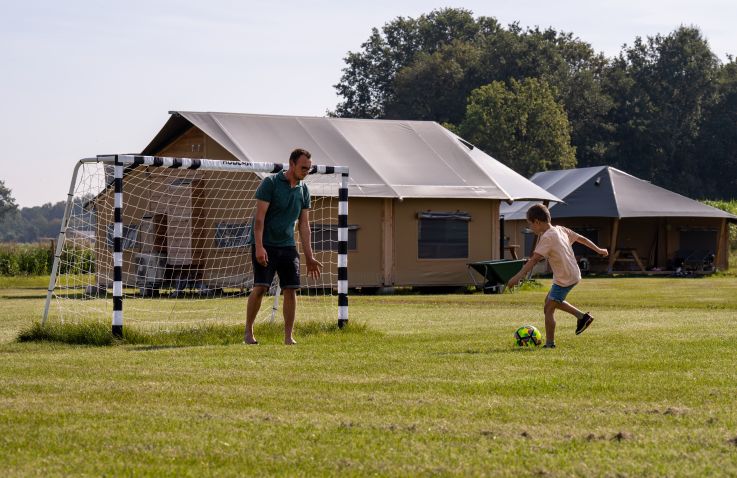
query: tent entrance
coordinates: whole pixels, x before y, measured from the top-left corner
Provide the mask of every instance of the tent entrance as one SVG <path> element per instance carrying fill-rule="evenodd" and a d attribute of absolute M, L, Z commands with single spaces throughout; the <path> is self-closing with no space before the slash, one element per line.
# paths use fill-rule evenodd
<path fill-rule="evenodd" d="M 715 255 L 717 250 L 718 242 L 718 231 L 714 229 L 682 229 L 679 234 L 679 247 L 674 260 L 674 267 L 699 272 L 710 272 L 714 270 Z"/>

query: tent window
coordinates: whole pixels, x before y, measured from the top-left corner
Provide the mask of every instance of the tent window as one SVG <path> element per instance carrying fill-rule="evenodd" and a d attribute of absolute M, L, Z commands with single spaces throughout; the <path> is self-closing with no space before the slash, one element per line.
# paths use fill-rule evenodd
<path fill-rule="evenodd" d="M 524 253 L 523 257 L 531 257 L 534 251 L 534 247 L 536 243 L 536 236 L 532 230 L 526 228 L 523 230 L 524 240 Z"/>
<path fill-rule="evenodd" d="M 238 224 L 220 223 L 216 225 L 215 238 L 215 246 L 219 248 L 232 248 L 243 247 L 247 245 L 247 240 L 250 230 L 250 224 Z"/>
<path fill-rule="evenodd" d="M 438 212 L 424 212 L 418 214 L 419 229 L 418 236 L 418 255 L 420 259 L 449 259 L 468 258 L 469 224 L 471 219 L 469 213 L 459 212 L 452 213 Z"/>
<path fill-rule="evenodd" d="M 311 231 L 311 240 L 313 251 L 338 251 L 338 226 L 334 224 L 318 224 L 314 223 L 310 225 Z M 348 250 L 353 251 L 357 250 L 357 231 L 360 227 L 356 225 L 348 225 Z"/>
<path fill-rule="evenodd" d="M 123 250 L 130 250 L 136 247 L 139 225 L 135 224 L 123 225 L 122 236 L 122 244 Z M 107 246 L 110 250 L 113 248 L 114 224 L 107 224 Z"/>

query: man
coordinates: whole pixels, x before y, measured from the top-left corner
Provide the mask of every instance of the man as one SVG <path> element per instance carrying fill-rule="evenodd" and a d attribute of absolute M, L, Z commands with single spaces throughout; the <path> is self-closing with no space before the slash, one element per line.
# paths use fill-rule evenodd
<path fill-rule="evenodd" d="M 252 246 L 252 258 L 254 277 L 254 287 L 248 298 L 245 337 L 245 343 L 250 345 L 258 343 L 254 336 L 253 326 L 264 295 L 272 283 L 275 273 L 279 275 L 280 286 L 283 292 L 283 313 L 285 325 L 284 344 L 289 345 L 297 344 L 292 335 L 295 317 L 296 303 L 296 292 L 300 287 L 300 262 L 294 236 L 295 223 L 298 219 L 298 224 L 302 248 L 306 261 L 308 275 L 315 278 L 321 276 L 322 264 L 314 258 L 310 242 L 311 234 L 309 222 L 309 211 L 311 199 L 308 187 L 302 181 L 308 174 L 311 167 L 311 153 L 298 147 L 290 155 L 288 169 L 268 177 L 262 181 L 256 192 L 257 203 L 255 216 L 249 242 Z"/>

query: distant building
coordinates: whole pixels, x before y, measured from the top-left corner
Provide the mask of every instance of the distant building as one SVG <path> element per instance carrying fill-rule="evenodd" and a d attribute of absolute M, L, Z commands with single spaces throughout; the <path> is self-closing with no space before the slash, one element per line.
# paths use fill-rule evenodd
<path fill-rule="evenodd" d="M 541 172 L 534 175 L 531 181 L 562 199 L 563 203 L 551 204 L 550 209 L 554 224 L 569 227 L 610 250 L 610 259 L 598 260 L 595 253 L 579 245 L 574 246 L 582 265 L 594 271 L 653 272 L 687 268 L 703 272 L 728 268 L 728 222 L 737 222 L 736 216 L 654 185 L 612 167 L 602 166 L 586 168 Z M 505 237 L 520 247 L 522 256 L 530 256 L 535 239 L 534 235 L 527 230 L 525 214 L 532 202 L 516 202 L 511 205 L 502 205 L 501 212 L 505 221 Z"/>

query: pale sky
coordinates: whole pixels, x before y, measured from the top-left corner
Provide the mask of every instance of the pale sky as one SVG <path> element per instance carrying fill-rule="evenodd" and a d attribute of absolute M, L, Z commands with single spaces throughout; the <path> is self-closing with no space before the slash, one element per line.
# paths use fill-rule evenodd
<path fill-rule="evenodd" d="M 3 21 L 0 30 L 0 145 L 0 175 L 21 207 L 65 200 L 73 166 L 78 159 L 99 154 L 140 152 L 167 121 L 169 110 L 207 111 L 322 116 L 340 101 L 332 86 L 339 81 L 347 52 L 360 50 L 372 27 L 379 27 L 399 16 L 415 17 L 441 7 L 464 7 L 476 16 L 494 16 L 504 25 L 518 20 L 521 26 L 551 27 L 572 33 L 609 56 L 617 55 L 623 43 L 631 44 L 636 36 L 666 35 L 682 24 L 698 26 L 722 61 L 728 53 L 737 53 L 737 3 L 731 0 L 675 1 L 518 0 L 514 2 L 494 0 L 375 0 L 368 2 L 333 1 L 139 0 L 114 1 L 70 0 L 0 0 Z"/>

